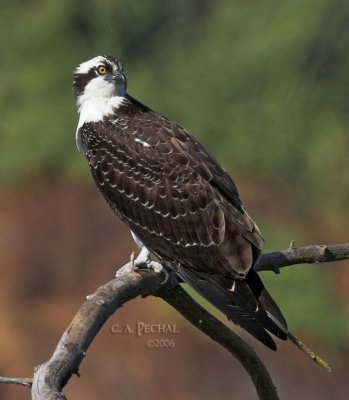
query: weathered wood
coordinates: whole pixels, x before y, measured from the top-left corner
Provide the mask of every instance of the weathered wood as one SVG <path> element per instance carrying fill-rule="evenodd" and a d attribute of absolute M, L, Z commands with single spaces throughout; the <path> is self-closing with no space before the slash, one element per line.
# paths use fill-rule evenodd
<path fill-rule="evenodd" d="M 226 326 L 219 321 L 193 300 L 180 285 L 173 285 L 173 281 L 164 283 L 164 274 L 157 273 L 152 269 L 144 269 L 134 270 L 134 262 L 131 261 L 119 270 L 115 279 L 102 286 L 86 299 L 60 340 L 55 351 L 50 360 L 42 364 L 35 369 L 33 380 L 26 378 L 14 378 L 0 377 L 0 383 L 18 384 L 31 387 L 33 400 L 66 400 L 62 390 L 72 375 L 78 373 L 79 366 L 85 356 L 89 346 L 101 328 L 109 317 L 126 302 L 138 296 L 154 295 L 163 299 L 171 305 L 195 326 L 225 348 L 238 359 L 250 376 L 260 399 L 278 400 L 277 393 L 269 374 L 262 362 L 252 348 Z M 292 246 L 287 249 L 277 252 L 263 254 L 255 268 L 259 271 L 271 271 L 278 272 L 280 268 L 297 264 L 330 262 L 349 259 L 349 243 L 330 245 L 314 245 L 296 248 Z M 152 266 L 159 270 L 159 264 L 153 261 Z M 316 355 L 311 352 L 311 357 L 316 361 Z"/>

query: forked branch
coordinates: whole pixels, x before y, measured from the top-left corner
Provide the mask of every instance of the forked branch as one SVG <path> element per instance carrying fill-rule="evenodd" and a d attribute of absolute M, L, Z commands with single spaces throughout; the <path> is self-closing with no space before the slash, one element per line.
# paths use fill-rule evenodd
<path fill-rule="evenodd" d="M 250 376 L 260 399 L 276 400 L 278 397 L 269 373 L 253 349 L 231 330 L 210 314 L 190 297 L 180 285 L 163 284 L 164 276 L 149 269 L 134 271 L 132 265 L 128 263 L 118 271 L 117 277 L 101 287 L 93 294 L 88 297 L 61 338 L 51 359 L 36 368 L 32 384 L 32 399 L 39 400 L 56 400 L 65 399 L 62 389 L 73 374 L 78 374 L 79 366 L 95 336 L 109 317 L 126 302 L 138 296 L 154 295 L 163 299 L 171 305 L 200 330 L 225 348 L 238 359 Z M 316 245 L 297 248 L 292 247 L 282 251 L 262 255 L 256 268 L 259 271 L 273 271 L 278 272 L 279 268 L 295 264 L 343 260 L 349 258 L 349 243 L 333 245 Z M 0 383 L 13 383 L 30 385 L 30 379 L 12 378 L 0 378 Z"/>

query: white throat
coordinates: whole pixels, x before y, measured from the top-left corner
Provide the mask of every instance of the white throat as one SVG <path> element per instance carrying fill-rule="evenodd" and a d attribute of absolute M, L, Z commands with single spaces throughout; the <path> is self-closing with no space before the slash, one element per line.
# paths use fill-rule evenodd
<path fill-rule="evenodd" d="M 76 132 L 76 141 L 79 151 L 83 151 L 79 130 L 83 125 L 84 123 L 91 122 L 97 122 L 101 121 L 106 117 L 113 114 L 123 102 L 125 98 L 116 94 L 116 88 L 114 84 L 105 80 L 103 77 L 96 77 L 89 82 L 86 86 L 83 94 L 77 98 L 77 102 L 78 112 L 80 116 Z"/>

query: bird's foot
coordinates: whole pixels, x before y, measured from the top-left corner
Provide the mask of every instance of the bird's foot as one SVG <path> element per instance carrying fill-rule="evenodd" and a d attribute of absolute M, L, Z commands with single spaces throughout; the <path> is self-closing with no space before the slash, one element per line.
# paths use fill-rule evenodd
<path fill-rule="evenodd" d="M 155 273 L 159 274 L 164 273 L 165 277 L 164 281 L 160 284 L 165 284 L 168 280 L 170 275 L 166 270 L 161 263 L 154 261 L 153 262 L 150 258 L 150 253 L 148 249 L 144 246 L 143 246 L 139 254 L 136 259 L 133 259 L 132 254 L 131 257 L 132 269 L 135 270 L 146 267 L 146 268 L 154 270 Z"/>
<path fill-rule="evenodd" d="M 136 271 L 144 267 L 149 268 L 149 265 L 153 263 L 152 262 L 150 258 L 150 253 L 147 248 L 143 246 L 140 252 L 136 258 L 135 259 L 135 254 L 133 251 L 130 256 L 130 261 L 125 265 L 119 269 L 117 271 L 115 276 L 120 277 L 126 274 L 126 275 L 130 273 L 130 271 Z"/>
<path fill-rule="evenodd" d="M 160 263 L 156 261 L 148 260 L 150 261 L 145 264 L 148 269 L 152 269 L 156 274 L 159 274 L 164 273 L 165 277 L 164 281 L 161 284 L 165 283 L 167 281 L 169 273 L 168 275 L 168 273 L 161 263 Z"/>
<path fill-rule="evenodd" d="M 148 249 L 144 246 L 143 246 L 140 252 L 136 258 L 134 258 L 134 251 L 131 255 L 130 260 L 131 267 L 133 270 L 137 270 L 145 267 L 150 269 L 150 265 L 152 262 L 150 258 L 150 253 Z"/>
<path fill-rule="evenodd" d="M 143 269 L 152 269 L 155 273 L 159 274 L 164 273 L 165 277 L 164 281 L 160 283 L 163 285 L 168 282 L 170 276 L 169 272 L 165 269 L 161 263 L 151 260 L 149 251 L 144 245 L 136 258 L 133 251 L 130 257 L 130 262 L 116 272 L 116 277 L 120 277 L 120 276 L 128 271 L 137 271 Z"/>
<path fill-rule="evenodd" d="M 161 286 L 162 285 L 168 284 L 172 289 L 176 288 L 179 284 L 179 280 L 177 275 L 175 271 L 171 270 L 168 270 L 164 269 L 165 278 L 163 282 L 161 282 Z"/>

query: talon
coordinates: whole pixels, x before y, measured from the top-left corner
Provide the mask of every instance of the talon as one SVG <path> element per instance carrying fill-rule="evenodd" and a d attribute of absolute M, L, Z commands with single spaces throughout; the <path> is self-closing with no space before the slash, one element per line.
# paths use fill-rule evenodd
<path fill-rule="evenodd" d="M 165 285 L 170 279 L 170 273 L 163 268 L 162 270 L 165 275 L 165 279 L 161 282 L 161 285 Z"/>
<path fill-rule="evenodd" d="M 292 240 L 289 246 L 289 249 L 291 249 L 295 248 L 295 240 Z"/>
<path fill-rule="evenodd" d="M 147 266 L 152 269 L 153 269 L 155 273 L 159 274 L 163 273 L 165 276 L 164 280 L 159 284 L 163 285 L 166 284 L 168 282 L 170 275 L 170 273 L 165 269 L 161 263 L 155 262 L 150 262 Z"/>
<path fill-rule="evenodd" d="M 156 273 L 163 273 L 165 276 L 164 280 L 160 283 L 160 285 L 164 285 L 168 283 L 171 287 L 172 288 L 174 288 L 179 284 L 177 275 L 176 274 L 173 270 L 167 270 L 162 264 L 158 263 L 152 262 L 152 266 L 151 266 Z"/>
<path fill-rule="evenodd" d="M 180 282 L 177 274 L 172 270 L 164 270 L 165 276 L 165 280 L 161 283 L 162 285 L 168 283 L 172 289 L 176 288 L 179 284 L 179 282 Z"/>

